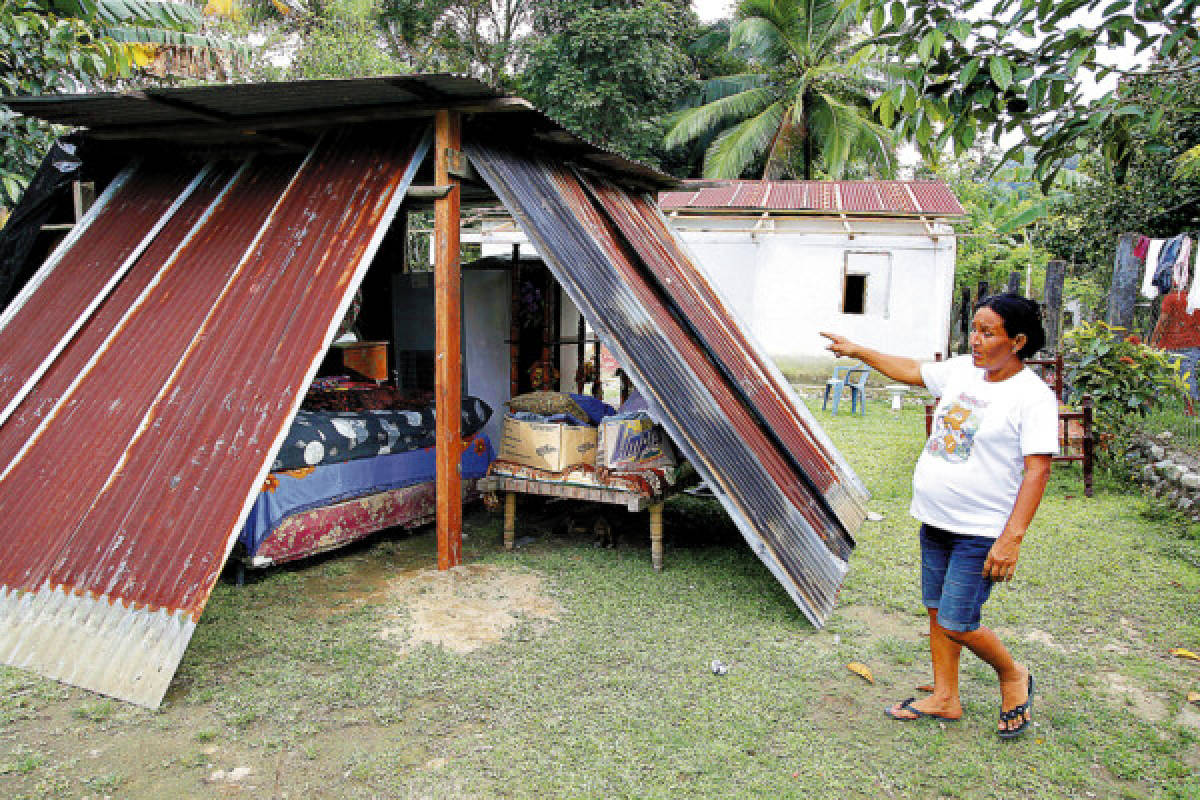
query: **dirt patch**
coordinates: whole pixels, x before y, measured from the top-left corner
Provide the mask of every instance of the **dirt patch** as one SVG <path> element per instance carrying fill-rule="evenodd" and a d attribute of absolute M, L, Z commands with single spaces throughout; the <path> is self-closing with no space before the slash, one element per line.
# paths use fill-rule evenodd
<path fill-rule="evenodd" d="M 397 643 L 402 652 L 429 642 L 459 653 L 466 653 L 502 640 L 506 633 L 524 618 L 543 628 L 554 622 L 561 613 L 561 606 L 547 594 L 542 577 L 533 572 L 507 570 L 493 565 L 466 565 L 443 571 L 424 569 L 399 575 L 389 585 L 390 600 L 399 607 L 379 636 L 387 641 Z M 393 624 L 405 618 L 409 625 Z"/>
<path fill-rule="evenodd" d="M 927 617 L 886 611 L 877 607 L 865 606 L 851 606 L 839 608 L 837 613 L 847 620 L 866 627 L 866 635 L 869 640 L 887 637 L 907 642 L 917 642 L 923 639 L 922 634 L 928 634 L 928 624 Z"/>
<path fill-rule="evenodd" d="M 1166 719 L 1168 713 L 1166 705 L 1161 698 L 1137 686 L 1126 676 L 1113 672 L 1101 673 L 1105 690 L 1112 696 L 1123 701 L 1131 713 L 1147 722 L 1160 722 Z"/>

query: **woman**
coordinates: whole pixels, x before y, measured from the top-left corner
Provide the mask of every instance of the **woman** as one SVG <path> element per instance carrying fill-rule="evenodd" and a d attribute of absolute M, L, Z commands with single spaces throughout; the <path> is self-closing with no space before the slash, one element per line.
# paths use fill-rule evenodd
<path fill-rule="evenodd" d="M 962 716 L 958 682 L 960 650 L 964 645 L 995 669 L 1000 682 L 1001 708 L 998 735 L 1013 739 L 1030 727 L 1035 686 L 1031 671 L 1016 662 L 994 632 L 980 625 L 980 611 L 995 582 L 1013 580 L 1021 543 L 1042 498 L 1058 443 L 1058 407 L 1053 391 L 1023 363 L 1045 344 L 1037 303 L 1012 293 L 987 297 L 975 307 L 970 355 L 932 363 L 881 353 L 826 332 L 833 354 L 857 358 L 894 380 L 928 388 L 939 398 L 933 429 L 914 470 L 911 513 L 921 524 L 922 596 L 928 611 L 934 693 L 915 702 L 913 697 L 884 710 L 894 720 L 940 719 L 955 720 Z"/>

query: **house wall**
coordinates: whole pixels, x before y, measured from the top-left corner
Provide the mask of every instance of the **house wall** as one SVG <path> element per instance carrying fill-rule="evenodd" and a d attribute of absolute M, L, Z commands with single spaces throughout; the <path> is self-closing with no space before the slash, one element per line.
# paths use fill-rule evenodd
<path fill-rule="evenodd" d="M 778 360 L 827 358 L 822 330 L 839 333 L 868 346 L 923 360 L 945 353 L 949 329 L 956 248 L 953 235 L 939 236 L 935 243 L 919 220 L 849 220 L 856 237 L 850 240 L 839 219 L 783 218 L 763 220 L 755 231 L 756 220 L 677 216 L 671 220 L 683 241 L 767 353 Z M 865 313 L 844 313 L 843 306 L 846 271 L 867 276 Z M 934 230 L 949 234 L 950 228 L 943 226 Z"/>
<path fill-rule="evenodd" d="M 820 330 L 837 332 L 870 347 L 926 361 L 947 353 L 957 243 L 948 224 L 935 224 L 936 242 L 919 219 L 848 219 L 856 238 L 850 239 L 840 219 L 801 216 L 767 218 L 678 215 L 669 219 L 683 242 L 760 345 L 774 360 L 810 362 L 829 358 Z M 535 252 L 522 233 L 510 225 L 471 238 L 480 242 L 484 255 L 508 255 L 514 242 L 521 244 L 523 254 Z M 865 314 L 843 312 L 846 271 L 867 275 Z"/>

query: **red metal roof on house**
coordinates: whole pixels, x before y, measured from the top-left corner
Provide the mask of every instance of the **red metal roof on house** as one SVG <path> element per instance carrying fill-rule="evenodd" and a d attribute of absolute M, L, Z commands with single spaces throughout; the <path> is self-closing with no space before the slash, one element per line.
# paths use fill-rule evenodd
<path fill-rule="evenodd" d="M 829 212 L 915 216 L 963 216 L 964 210 L 950 188 L 940 181 L 686 181 L 677 189 L 660 193 L 657 200 L 664 211 L 732 211 Z"/>

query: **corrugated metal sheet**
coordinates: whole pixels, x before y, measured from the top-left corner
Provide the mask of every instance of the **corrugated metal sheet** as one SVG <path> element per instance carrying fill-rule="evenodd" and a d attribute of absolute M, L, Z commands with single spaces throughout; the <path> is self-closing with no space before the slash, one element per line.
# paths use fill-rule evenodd
<path fill-rule="evenodd" d="M 701 210 L 758 210 L 804 212 L 835 212 L 869 214 L 951 216 L 962 216 L 964 211 L 950 188 L 940 181 L 741 181 L 714 182 L 710 181 L 692 182 L 685 181 L 679 188 L 658 194 L 658 204 L 666 211 Z M 688 188 L 692 183 L 698 188 Z"/>
<path fill-rule="evenodd" d="M 217 164 L 153 242 L 119 286 L 0 432 L 0 513 L 13 521 L 0 536 L 0 661 L 148 706 L 158 705 L 289 422 L 330 338 L 428 146 L 428 134 L 391 134 L 377 138 L 346 134 L 328 139 L 303 161 L 260 158 L 237 168 Z M 164 185 L 160 204 L 177 198 Z"/>
<path fill-rule="evenodd" d="M 859 482 L 849 479 L 850 473 L 832 457 L 827 443 L 810 438 L 794 398 L 781 394 L 780 378 L 764 373 L 765 361 L 742 335 L 694 265 L 663 231 L 665 227 L 646 201 L 628 197 L 617 187 L 595 182 L 543 158 L 471 140 L 464 146 L 480 173 L 533 240 L 562 286 L 616 356 L 679 446 L 713 488 L 751 546 L 812 622 L 820 626 L 830 612 L 847 568 L 852 533 L 831 507 L 838 503 L 851 527 L 862 514 L 851 507 L 866 497 Z"/>
<path fill-rule="evenodd" d="M 176 164 L 153 168 L 133 169 L 123 173 L 69 239 L 60 246 L 0 317 L 0 424 L 6 419 L 51 361 L 67 344 L 151 242 L 195 184 L 198 176 L 195 166 Z"/>
<path fill-rule="evenodd" d="M 322 130 L 359 123 L 410 124 L 415 117 L 432 117 L 434 109 L 443 108 L 473 114 L 488 113 L 494 133 L 506 132 L 553 147 L 566 147 L 576 159 L 645 187 L 665 188 L 677 184 L 677 179 L 582 138 L 524 100 L 469 76 L 450 74 L 413 74 L 403 75 L 261 83 L 147 88 L 135 91 L 58 95 L 0 97 L 0 105 L 53 123 L 88 128 L 88 135 L 96 140 L 156 142 L 176 151 L 181 143 L 199 146 L 237 145 L 267 149 L 300 147 Z"/>

